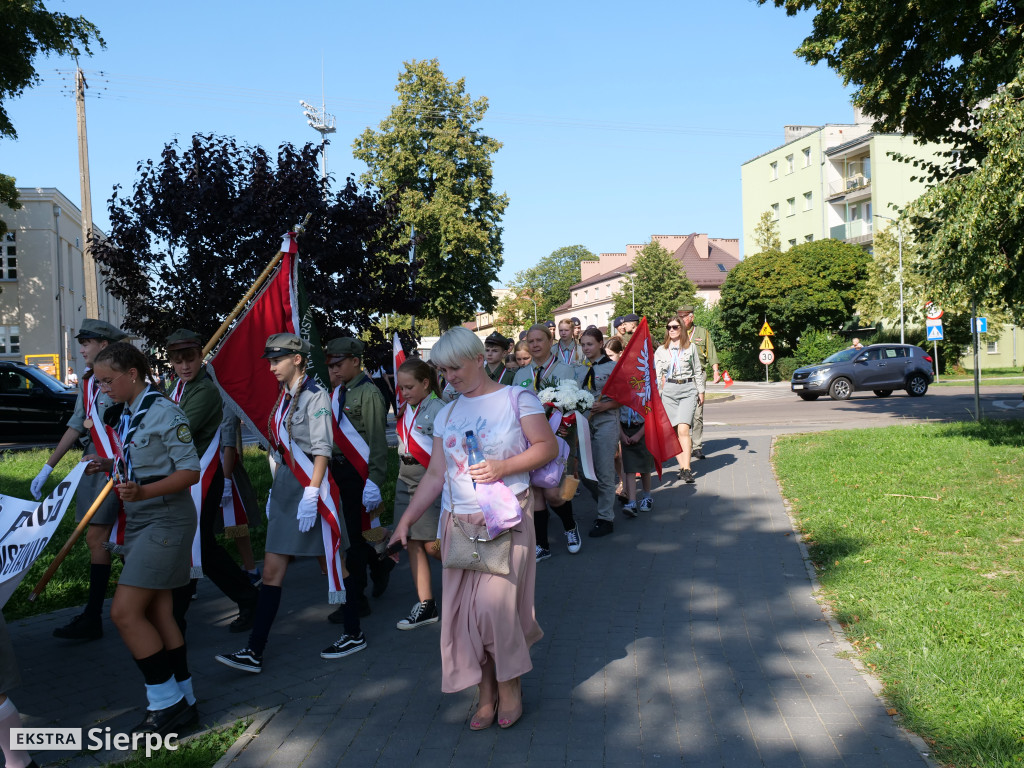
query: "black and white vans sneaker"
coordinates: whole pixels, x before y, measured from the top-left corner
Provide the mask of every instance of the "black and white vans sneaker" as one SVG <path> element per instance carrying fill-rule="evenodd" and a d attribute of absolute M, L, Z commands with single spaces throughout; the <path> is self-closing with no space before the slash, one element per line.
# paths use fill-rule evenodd
<path fill-rule="evenodd" d="M 409 616 L 399 621 L 396 626 L 400 630 L 410 630 L 435 623 L 440 619 L 433 599 L 416 603 L 411 610 Z"/>
<path fill-rule="evenodd" d="M 245 648 L 230 654 L 218 655 L 214 658 L 221 663 L 233 668 L 248 672 L 259 674 L 262 670 L 262 657 L 256 655 L 251 649 Z"/>
<path fill-rule="evenodd" d="M 578 553 L 580 551 L 582 543 L 579 532 L 578 523 L 576 523 L 573 528 L 565 532 L 567 540 L 567 546 L 569 553 L 574 554 Z"/>
<path fill-rule="evenodd" d="M 358 652 L 364 650 L 367 646 L 364 634 L 361 632 L 356 635 L 344 635 L 330 646 L 322 651 L 320 655 L 325 659 L 335 659 L 344 657 Z"/>

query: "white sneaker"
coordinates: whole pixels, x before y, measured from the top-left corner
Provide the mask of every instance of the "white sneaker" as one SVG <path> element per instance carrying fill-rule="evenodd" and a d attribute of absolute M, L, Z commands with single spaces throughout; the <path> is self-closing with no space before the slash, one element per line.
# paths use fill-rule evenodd
<path fill-rule="evenodd" d="M 639 502 L 639 507 L 640 511 L 647 512 L 652 511 L 654 504 L 654 499 L 650 496 L 646 496 Z"/>
<path fill-rule="evenodd" d="M 581 548 L 581 539 L 579 534 L 578 523 L 575 523 L 574 528 L 565 532 L 566 534 L 568 549 L 569 553 L 574 554 L 578 553 Z"/>

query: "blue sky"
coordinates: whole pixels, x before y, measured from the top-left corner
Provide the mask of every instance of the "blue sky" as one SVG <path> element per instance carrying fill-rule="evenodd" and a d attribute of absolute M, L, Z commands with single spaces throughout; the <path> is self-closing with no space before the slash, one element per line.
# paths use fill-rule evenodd
<path fill-rule="evenodd" d="M 747 0 L 648 2 L 633 5 L 605 2 L 349 2 L 181 0 L 166 4 L 118 0 L 91 2 L 48 0 L 49 9 L 86 17 L 100 28 L 108 48 L 81 62 L 91 86 L 87 103 L 94 220 L 107 228 L 106 202 L 115 183 L 131 189 L 138 161 L 158 157 L 165 142 L 197 132 L 226 134 L 267 147 L 319 139 L 306 124 L 297 100 L 320 101 L 323 56 L 327 107 L 338 119 L 329 154 L 330 171 L 337 177 L 364 169 L 351 155 L 351 142 L 366 126 L 376 126 L 395 101 L 394 87 L 404 60 L 437 58 L 449 79 L 465 78 L 469 94 L 491 101 L 483 129 L 504 144 L 494 163 L 496 189 L 511 196 L 504 222 L 505 279 L 561 246 L 582 243 L 596 253 L 622 250 L 655 234 L 709 233 L 713 237 L 741 238 L 740 164 L 782 143 L 783 125 L 853 121 L 848 88 L 825 66 L 811 67 L 791 53 L 810 30 L 810 16 L 787 17 L 784 11 Z M 7 104 L 20 139 L 0 141 L 0 170 L 16 177 L 19 186 L 57 186 L 74 202 L 80 202 L 71 60 L 50 58 L 37 62 L 44 82 Z"/>

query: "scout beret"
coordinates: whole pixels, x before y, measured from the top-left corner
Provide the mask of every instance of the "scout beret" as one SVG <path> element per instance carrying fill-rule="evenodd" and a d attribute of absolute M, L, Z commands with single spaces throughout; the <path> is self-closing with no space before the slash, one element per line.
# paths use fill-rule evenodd
<path fill-rule="evenodd" d="M 632 313 L 623 317 L 622 320 L 623 323 L 628 322 L 633 322 L 638 323 L 640 319 L 638 315 Z"/>
<path fill-rule="evenodd" d="M 94 319 L 84 319 L 81 328 L 75 338 L 79 342 L 91 339 L 106 340 L 104 341 L 115 342 L 125 340 L 129 337 L 128 333 L 107 322 Z"/>
<path fill-rule="evenodd" d="M 581 324 L 581 320 L 577 317 L 573 317 L 572 316 L 571 321 L 575 326 L 580 326 Z"/>
<path fill-rule="evenodd" d="M 328 358 L 351 357 L 362 357 L 365 351 L 365 343 L 358 339 L 350 337 L 341 337 L 330 340 L 326 345 L 325 351 Z"/>
<path fill-rule="evenodd" d="M 485 345 L 489 344 L 504 348 L 508 346 L 509 340 L 500 333 L 496 331 L 490 334 L 484 341 Z"/>
<path fill-rule="evenodd" d="M 521 331 L 519 335 L 519 340 L 521 341 L 525 339 L 527 335 L 527 331 Z"/>
<path fill-rule="evenodd" d="M 613 328 L 618 329 L 622 323 L 624 318 L 620 317 L 615 317 L 612 323 Z"/>
<path fill-rule="evenodd" d="M 694 307 L 691 305 L 684 305 L 677 310 L 677 314 L 681 315 L 695 312 L 694 311 Z"/>
<path fill-rule="evenodd" d="M 547 321 L 546 321 L 545 325 L 550 328 L 555 326 L 555 324 L 553 320 L 549 320 Z"/>
<path fill-rule="evenodd" d="M 167 352 L 195 348 L 202 349 L 203 344 L 200 336 L 193 331 L 183 328 L 179 328 L 166 338 L 166 348 Z"/>
<path fill-rule="evenodd" d="M 264 353 L 262 357 L 268 359 L 297 354 L 308 355 L 310 351 L 309 343 L 290 333 L 278 333 L 270 336 L 267 340 Z"/>

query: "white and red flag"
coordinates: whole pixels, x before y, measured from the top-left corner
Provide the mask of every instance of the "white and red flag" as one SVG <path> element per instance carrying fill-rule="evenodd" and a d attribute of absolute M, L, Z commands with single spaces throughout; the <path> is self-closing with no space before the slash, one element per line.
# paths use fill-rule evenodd
<path fill-rule="evenodd" d="M 406 355 L 397 332 L 395 332 L 393 339 L 393 362 L 394 390 L 397 404 L 401 406 L 404 402 L 398 386 L 397 377 L 398 369 L 406 359 Z"/>

